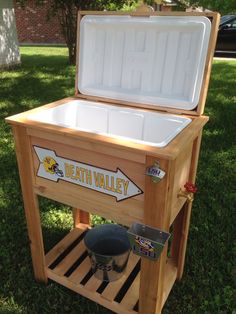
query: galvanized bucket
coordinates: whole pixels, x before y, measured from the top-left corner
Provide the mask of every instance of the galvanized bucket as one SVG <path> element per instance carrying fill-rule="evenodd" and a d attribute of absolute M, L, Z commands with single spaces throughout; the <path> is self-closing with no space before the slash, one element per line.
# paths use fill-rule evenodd
<path fill-rule="evenodd" d="M 124 274 L 128 260 L 130 252 L 130 245 L 126 229 L 118 225 L 112 224 L 105 224 L 96 227 L 88 231 L 84 239 L 85 246 L 87 248 L 91 263 L 92 269 L 95 277 L 103 281 L 114 281 L 120 278 Z"/>

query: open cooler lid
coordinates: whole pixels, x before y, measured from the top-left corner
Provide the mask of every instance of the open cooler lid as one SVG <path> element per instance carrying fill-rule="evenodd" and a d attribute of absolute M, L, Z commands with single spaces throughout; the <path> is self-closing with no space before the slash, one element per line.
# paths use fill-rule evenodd
<path fill-rule="evenodd" d="M 120 16 L 114 15 L 87 15 L 82 18 L 80 25 L 79 61 L 78 88 L 81 94 L 150 105 L 154 107 L 164 107 L 187 110 L 192 110 L 197 107 L 200 95 L 211 29 L 211 23 L 207 17 L 201 16 L 136 16 L 124 15 Z"/>

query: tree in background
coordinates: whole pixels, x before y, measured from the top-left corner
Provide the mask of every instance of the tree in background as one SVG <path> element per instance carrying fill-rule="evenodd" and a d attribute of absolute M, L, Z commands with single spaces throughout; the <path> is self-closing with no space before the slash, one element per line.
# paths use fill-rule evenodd
<path fill-rule="evenodd" d="M 98 0 L 94 1 L 88 0 L 53 0 L 51 3 L 51 8 L 48 16 L 57 15 L 62 31 L 64 37 L 69 51 L 69 64 L 75 64 L 76 58 L 76 40 L 77 18 L 77 10 L 111 10 L 128 9 L 135 5 L 135 1 L 119 0 L 109 0 L 111 1 L 103 0 Z"/>
<path fill-rule="evenodd" d="M 184 8 L 191 6 L 198 6 L 209 9 L 210 10 L 219 12 L 222 15 L 231 14 L 236 13 L 236 1 L 234 0 L 229 0 L 225 1 L 221 0 L 177 0 L 173 2 L 175 2 Z"/>
<path fill-rule="evenodd" d="M 50 19 L 50 16 L 57 16 L 60 23 L 62 32 L 66 42 L 69 52 L 69 64 L 75 64 L 76 56 L 76 40 L 77 18 L 77 10 L 121 10 L 119 9 L 127 10 L 131 10 L 137 7 L 138 3 L 143 1 L 137 0 L 66 0 L 51 0 L 51 7 L 48 16 Z M 236 13 L 236 9 L 235 0 L 229 0 L 225 1 L 219 0 L 172 0 L 172 2 L 176 3 L 180 9 L 184 10 L 190 6 L 201 6 L 211 10 L 220 12 L 222 15 L 232 13 Z M 148 4 L 149 5 L 155 5 L 155 3 L 165 2 L 165 0 L 144 0 L 143 2 Z M 27 0 L 18 0 L 23 7 L 27 2 Z M 34 0 L 39 4 L 43 5 L 44 0 Z"/>
<path fill-rule="evenodd" d="M 75 43 L 76 41 L 76 16 L 74 15 L 72 19 L 71 19 L 74 5 L 78 10 L 90 9 L 105 10 L 131 10 L 137 7 L 138 3 L 142 2 L 146 3 L 155 7 L 155 3 L 156 4 L 164 3 L 168 1 L 162 0 L 146 0 L 142 1 L 136 0 L 98 0 L 94 1 L 86 0 L 54 0 L 52 6 L 52 12 L 55 12 L 58 16 L 63 32 L 65 38 L 69 49 L 69 57 L 70 63 L 75 63 L 76 47 Z M 190 6 L 200 6 L 208 9 L 213 11 L 217 11 L 223 15 L 228 14 L 236 13 L 236 0 L 229 0 L 225 1 L 219 0 L 172 0 L 172 2 L 179 4 L 183 10 Z"/>
<path fill-rule="evenodd" d="M 119 10 L 121 9 L 126 10 L 130 10 L 134 9 L 137 4 L 137 0 L 50 0 L 50 9 L 48 13 L 48 18 L 55 16 L 58 18 L 65 41 L 68 48 L 69 54 L 69 64 L 75 64 L 76 58 L 76 44 L 77 14 L 78 10 Z M 27 3 L 27 0 L 17 0 L 17 2 L 24 8 Z M 44 0 L 33 0 L 39 5 L 44 5 Z"/>

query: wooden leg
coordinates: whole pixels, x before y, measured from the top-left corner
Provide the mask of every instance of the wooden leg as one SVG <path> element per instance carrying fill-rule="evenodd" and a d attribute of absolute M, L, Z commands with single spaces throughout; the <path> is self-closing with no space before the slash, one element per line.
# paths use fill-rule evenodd
<path fill-rule="evenodd" d="M 173 227 L 173 239 L 171 249 L 171 254 L 178 266 L 177 275 L 177 280 L 181 280 L 183 273 L 186 251 L 188 237 L 190 221 L 191 216 L 192 202 L 186 202 L 178 215 L 175 220 Z M 195 140 L 193 144 L 193 150 L 190 170 L 189 177 L 189 182 L 195 183 L 199 154 L 201 142 L 202 134 L 202 130 L 198 136 Z"/>
<path fill-rule="evenodd" d="M 141 314 L 157 314 L 161 313 L 163 302 L 163 287 L 167 255 L 167 244 L 157 261 L 151 261 L 143 257 L 141 262 L 140 285 L 139 312 Z M 169 200 L 167 196 L 169 175 L 170 175 L 170 162 L 158 159 L 161 169 L 165 171 L 167 175 L 164 179 L 157 183 L 153 183 L 149 176 L 145 176 L 145 198 L 144 219 L 144 223 L 148 225 L 165 231 L 169 230 L 169 226 L 170 218 L 167 209 Z M 156 159 L 149 156 L 146 161 L 146 167 L 151 166 L 155 163 Z"/>
<path fill-rule="evenodd" d="M 182 208 L 175 219 L 174 223 L 173 224 L 172 239 L 170 251 L 171 251 L 171 259 L 172 257 L 176 265 L 178 265 L 179 258 L 180 244 L 183 227 L 183 220 L 184 212 L 183 208 Z"/>
<path fill-rule="evenodd" d="M 80 224 L 84 224 L 89 226 L 90 224 L 90 217 L 88 212 L 75 208 L 73 208 L 73 216 L 74 224 L 74 228 L 79 228 L 80 226 Z"/>
<path fill-rule="evenodd" d="M 13 129 L 15 141 L 19 171 L 22 191 L 25 211 L 26 218 L 28 230 L 28 234 L 30 242 L 31 253 L 35 279 L 42 282 L 47 282 L 47 275 L 45 269 L 45 259 L 43 242 L 41 226 L 39 209 L 37 196 L 34 192 L 33 187 L 33 176 L 34 178 L 32 161 L 31 148 L 30 141 L 25 128 L 20 126 L 14 126 Z"/>
<path fill-rule="evenodd" d="M 177 265 L 177 280 L 181 280 L 183 273 L 184 265 L 185 261 L 186 251 L 188 237 L 190 221 L 191 213 L 192 203 L 188 203 L 186 202 L 185 204 L 176 218 L 176 219 L 173 226 L 173 239 L 171 247 L 171 255 L 175 261 Z"/>
<path fill-rule="evenodd" d="M 157 261 L 151 261 L 145 258 L 142 258 L 141 265 L 141 269 L 140 288 L 141 296 L 139 302 L 139 314 L 160 314 L 162 309 L 163 303 L 163 293 L 164 287 L 163 287 L 165 272 L 166 261 L 167 255 L 167 245 L 161 255 Z"/>

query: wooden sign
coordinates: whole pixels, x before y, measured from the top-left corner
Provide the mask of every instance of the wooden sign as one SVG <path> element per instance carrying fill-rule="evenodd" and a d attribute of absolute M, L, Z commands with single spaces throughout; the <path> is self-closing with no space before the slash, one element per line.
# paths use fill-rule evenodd
<path fill-rule="evenodd" d="M 75 184 L 93 190 L 115 197 L 117 202 L 143 193 L 143 191 L 118 168 L 114 171 L 101 168 L 81 162 L 68 159 L 59 156 L 52 150 L 36 146 L 33 146 L 40 163 L 37 173 L 37 176 L 56 182 L 61 180 Z"/>

